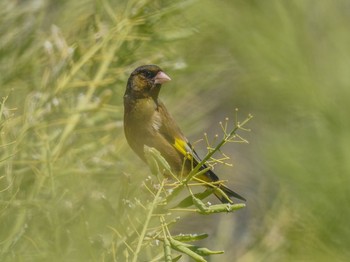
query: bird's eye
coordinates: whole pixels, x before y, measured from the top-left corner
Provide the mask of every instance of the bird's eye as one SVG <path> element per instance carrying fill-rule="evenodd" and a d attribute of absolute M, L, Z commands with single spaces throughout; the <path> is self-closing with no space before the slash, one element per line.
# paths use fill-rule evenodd
<path fill-rule="evenodd" d="M 143 73 L 143 74 L 146 78 L 150 78 L 149 79 L 154 77 L 154 73 L 148 70 L 145 70 Z"/>

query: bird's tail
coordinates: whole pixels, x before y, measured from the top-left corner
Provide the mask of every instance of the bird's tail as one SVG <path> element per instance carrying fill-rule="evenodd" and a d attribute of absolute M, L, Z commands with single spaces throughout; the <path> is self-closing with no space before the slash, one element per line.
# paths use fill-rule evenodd
<path fill-rule="evenodd" d="M 233 191 L 224 185 L 222 183 L 219 187 L 220 190 L 215 190 L 214 193 L 217 198 L 223 203 L 230 203 L 230 201 L 223 195 L 221 191 L 222 191 L 230 198 L 235 198 L 239 199 L 243 201 L 246 201 L 246 199 L 237 193 Z"/>

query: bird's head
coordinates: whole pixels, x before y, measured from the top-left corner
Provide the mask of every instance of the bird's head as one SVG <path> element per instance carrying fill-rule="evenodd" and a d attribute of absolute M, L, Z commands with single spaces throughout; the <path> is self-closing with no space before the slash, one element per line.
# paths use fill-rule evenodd
<path fill-rule="evenodd" d="M 160 90 L 161 84 L 162 84 L 171 80 L 169 76 L 164 73 L 158 66 L 154 65 L 144 65 L 135 69 L 131 74 L 128 80 L 126 91 L 126 94 L 131 94 L 134 98 L 150 97 L 157 98 Z"/>

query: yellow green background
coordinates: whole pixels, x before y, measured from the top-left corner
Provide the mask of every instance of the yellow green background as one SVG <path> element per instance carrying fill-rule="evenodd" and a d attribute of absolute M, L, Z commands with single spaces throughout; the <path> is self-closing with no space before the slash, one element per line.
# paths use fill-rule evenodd
<path fill-rule="evenodd" d="M 0 97 L 1 101 L 0 130 L 0 261 L 129 261 L 125 246 L 135 224 L 142 223 L 144 212 L 137 202 L 147 200 L 147 191 L 140 186 L 151 173 L 128 147 L 123 134 L 123 111 L 122 98 L 128 76 L 139 64 L 156 63 L 173 79 L 162 89 L 161 96 L 185 133 L 193 142 L 200 140 L 205 132 L 211 137 L 220 132 L 219 122 L 228 117 L 233 123 L 237 107 L 240 122 L 250 113 L 255 117 L 247 125 L 252 131 L 240 133 L 250 144 L 232 143 L 223 149 L 232 159 L 233 167 L 222 166 L 216 169 L 222 179 L 229 179 L 229 185 L 248 199 L 247 207 L 232 214 L 184 218 L 174 231 L 186 233 L 210 233 L 210 237 L 201 244 L 213 249 L 225 249 L 225 254 L 212 257 L 210 261 L 343 261 L 349 260 L 350 178 L 350 79 L 349 75 L 350 61 L 350 4 L 346 1 L 252 1 L 147 1 L 123 1 L 103 0 L 62 1 L 35 0 L 31 1 L 0 1 Z M 163 249 L 156 245 L 143 254 L 143 261 L 148 261 Z M 198 152 L 205 154 L 205 143 L 198 141 Z"/>

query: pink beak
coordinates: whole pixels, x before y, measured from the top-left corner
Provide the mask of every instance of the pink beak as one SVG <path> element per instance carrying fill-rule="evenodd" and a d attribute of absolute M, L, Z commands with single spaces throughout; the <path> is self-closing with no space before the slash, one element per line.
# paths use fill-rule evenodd
<path fill-rule="evenodd" d="M 161 71 L 159 72 L 158 72 L 154 79 L 155 80 L 155 84 L 162 84 L 171 80 L 171 78 L 163 72 Z"/>

